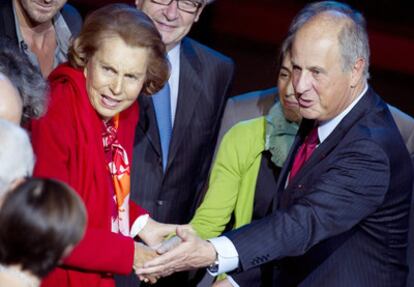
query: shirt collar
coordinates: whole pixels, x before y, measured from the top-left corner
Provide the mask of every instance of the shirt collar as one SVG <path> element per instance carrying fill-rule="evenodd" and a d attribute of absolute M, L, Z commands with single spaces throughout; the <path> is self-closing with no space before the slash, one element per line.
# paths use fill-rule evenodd
<path fill-rule="evenodd" d="M 320 143 L 322 143 L 333 131 L 341 121 L 352 109 L 360 100 L 364 94 L 365 94 L 368 89 L 368 85 L 366 84 L 365 83 L 365 87 L 358 97 L 343 111 L 338 115 L 332 119 L 331 119 L 327 121 L 321 122 L 318 128 L 318 135 Z"/>

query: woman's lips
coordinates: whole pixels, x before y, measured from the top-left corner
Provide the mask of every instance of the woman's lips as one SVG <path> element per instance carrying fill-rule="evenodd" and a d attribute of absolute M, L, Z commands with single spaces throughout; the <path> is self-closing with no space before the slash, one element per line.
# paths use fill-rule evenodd
<path fill-rule="evenodd" d="M 101 101 L 102 105 L 106 107 L 107 108 L 111 109 L 115 109 L 118 105 L 120 102 L 120 101 L 113 99 L 105 95 L 101 95 Z"/>

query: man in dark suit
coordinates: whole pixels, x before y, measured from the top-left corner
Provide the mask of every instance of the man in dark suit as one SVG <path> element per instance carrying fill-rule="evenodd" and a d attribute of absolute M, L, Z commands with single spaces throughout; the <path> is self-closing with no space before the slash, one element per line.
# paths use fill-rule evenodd
<path fill-rule="evenodd" d="M 166 46 L 171 66 L 171 75 L 168 82 L 170 99 L 169 108 L 172 130 L 169 142 L 165 148 L 165 135 L 160 132 L 160 114 L 154 101 L 159 95 L 151 97 L 140 96 L 138 100 L 140 105 L 140 121 L 137 128 L 134 148 L 131 179 L 131 198 L 149 211 L 152 217 L 158 221 L 183 224 L 189 222 L 193 215 L 208 175 L 220 123 L 232 78 L 234 66 L 230 59 L 186 36 L 194 23 L 198 20 L 205 6 L 212 1 L 196 0 L 185 1 L 145 0 L 137 0 L 135 5 L 151 17 L 159 31 Z M 167 286 L 186 286 L 186 275 L 181 274 L 183 279 L 175 282 L 163 282 Z M 118 278 L 118 286 L 122 286 Z"/>
<path fill-rule="evenodd" d="M 293 83 L 300 107 L 300 113 L 304 118 L 288 158 L 282 170 L 273 202 L 274 209 L 272 215 L 218 238 L 203 241 L 182 229 L 177 230 L 183 241 L 181 245 L 161 256 L 146 263 L 144 268 L 137 270 L 141 274 L 166 275 L 177 270 L 205 266 L 210 266 L 212 272 L 227 272 L 235 269 L 244 270 L 268 263 L 266 274 L 270 286 L 405 286 L 407 276 L 406 252 L 408 223 L 411 198 L 413 169 L 408 151 L 386 104 L 367 84 L 369 53 L 368 39 L 363 16 L 345 4 L 330 1 L 312 3 L 304 9 L 295 20 L 290 30 L 294 37 L 292 49 Z"/>
<path fill-rule="evenodd" d="M 45 78 L 60 62 L 65 62 L 68 48 L 70 43 L 70 39 L 78 34 L 81 28 L 82 20 L 78 12 L 72 6 L 65 4 L 66 0 L 39 1 L 25 0 L 2 0 L 0 3 L 0 37 L 4 37 L 17 45 L 21 51 L 28 56 L 33 65 L 38 66 Z"/>

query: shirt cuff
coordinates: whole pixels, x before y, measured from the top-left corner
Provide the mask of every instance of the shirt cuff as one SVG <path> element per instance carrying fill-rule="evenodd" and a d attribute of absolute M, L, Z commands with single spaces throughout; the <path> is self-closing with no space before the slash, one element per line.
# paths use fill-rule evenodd
<path fill-rule="evenodd" d="M 226 279 L 228 280 L 233 287 L 240 287 L 236 282 L 231 276 L 227 275 Z"/>
<path fill-rule="evenodd" d="M 234 245 L 231 240 L 224 236 L 219 236 L 221 237 L 214 238 L 207 240 L 212 243 L 218 255 L 218 264 L 219 264 L 217 272 L 211 272 L 208 268 L 207 270 L 211 275 L 216 276 L 219 274 L 229 272 L 233 270 L 238 268 L 239 262 L 239 258 L 238 253 Z"/>
<path fill-rule="evenodd" d="M 130 236 L 133 238 L 137 236 L 140 231 L 144 228 L 147 223 L 149 218 L 149 214 L 146 214 L 139 216 L 134 222 L 131 228 Z"/>

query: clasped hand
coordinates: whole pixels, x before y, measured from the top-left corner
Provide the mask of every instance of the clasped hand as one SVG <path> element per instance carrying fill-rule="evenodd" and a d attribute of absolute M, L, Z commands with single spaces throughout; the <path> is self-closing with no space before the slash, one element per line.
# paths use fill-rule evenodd
<path fill-rule="evenodd" d="M 196 235 L 189 226 L 179 226 L 176 230 L 177 236 L 173 237 L 157 247 L 152 255 L 145 258 L 145 260 L 136 266 L 135 271 L 141 280 L 152 283 L 161 277 L 164 277 L 176 272 L 181 271 L 194 269 L 208 266 L 214 262 L 216 258 L 216 251 L 210 242 L 203 240 Z"/>

